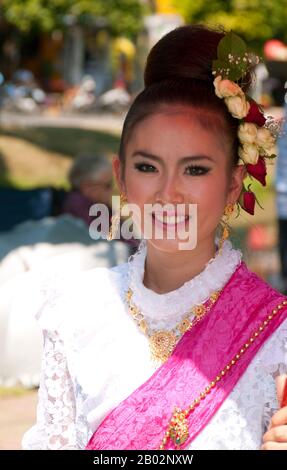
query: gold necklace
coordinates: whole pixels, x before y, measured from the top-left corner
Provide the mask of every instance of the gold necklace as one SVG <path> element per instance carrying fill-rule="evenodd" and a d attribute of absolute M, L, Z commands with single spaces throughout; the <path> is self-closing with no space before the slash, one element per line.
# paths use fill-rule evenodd
<path fill-rule="evenodd" d="M 149 338 L 149 342 L 152 360 L 157 363 L 162 363 L 166 361 L 172 353 L 178 341 L 183 335 L 187 331 L 194 327 L 209 311 L 215 303 L 220 295 L 221 291 L 214 291 L 206 302 L 194 306 L 186 313 L 181 321 L 175 325 L 175 327 L 169 331 L 165 330 L 152 331 L 139 308 L 132 301 L 133 292 L 131 288 L 129 288 L 126 294 L 126 299 L 130 313 L 138 325 L 139 329 Z M 194 319 L 189 318 L 194 315 Z"/>

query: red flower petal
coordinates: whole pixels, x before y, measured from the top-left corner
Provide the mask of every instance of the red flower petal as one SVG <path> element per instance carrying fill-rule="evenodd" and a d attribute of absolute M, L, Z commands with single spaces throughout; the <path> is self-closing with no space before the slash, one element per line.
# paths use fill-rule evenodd
<path fill-rule="evenodd" d="M 263 157 L 259 157 L 257 164 L 254 165 L 250 164 L 246 164 L 246 168 L 248 173 L 256 179 L 264 186 L 266 186 L 266 177 L 267 173 L 265 160 Z"/>
<path fill-rule="evenodd" d="M 253 192 L 249 190 L 246 190 L 244 186 L 240 196 L 239 201 L 240 206 L 247 212 L 252 215 L 254 215 L 254 210 L 256 198 Z"/>
<path fill-rule="evenodd" d="M 247 115 L 244 119 L 245 122 L 249 122 L 254 123 L 261 127 L 265 125 L 266 119 L 263 114 L 258 105 L 253 99 L 251 102 L 250 100 L 250 107 L 249 111 Z"/>
<path fill-rule="evenodd" d="M 255 196 L 253 192 L 251 191 L 246 191 L 243 196 L 244 200 L 244 209 L 249 213 L 252 215 L 254 215 L 255 200 Z"/>

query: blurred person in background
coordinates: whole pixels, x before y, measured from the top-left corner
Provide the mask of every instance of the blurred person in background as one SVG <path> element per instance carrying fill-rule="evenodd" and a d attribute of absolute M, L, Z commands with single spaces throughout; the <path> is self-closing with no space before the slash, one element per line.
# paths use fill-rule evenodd
<path fill-rule="evenodd" d="M 111 203 L 112 199 L 113 179 L 112 167 L 110 162 L 105 156 L 99 155 L 84 155 L 77 158 L 70 170 L 69 175 L 69 179 L 72 189 L 66 196 L 63 203 L 62 213 L 71 215 L 81 219 L 86 223 L 88 227 L 97 216 L 88 215 L 92 204 L 104 204 L 108 207 L 109 213 L 109 225 L 111 225 L 112 209 Z M 121 236 L 121 240 L 127 244 L 131 255 L 138 247 L 139 243 L 137 239 L 132 238 L 128 240 Z"/>
<path fill-rule="evenodd" d="M 77 158 L 71 168 L 69 174 L 69 179 L 72 189 L 66 196 L 63 205 L 62 212 L 68 214 L 72 215 L 81 219 L 89 226 L 93 219 L 89 214 L 90 207 L 95 203 L 99 203 L 107 205 L 111 216 L 111 204 L 113 181 L 112 169 L 111 164 L 105 156 L 99 155 L 84 155 Z"/>
<path fill-rule="evenodd" d="M 282 134 L 278 140 L 278 159 L 277 163 L 275 184 L 277 197 L 276 196 L 277 207 L 279 238 L 279 247 L 281 267 L 282 290 L 285 295 L 287 294 L 287 103 L 285 103 L 285 119 Z"/>

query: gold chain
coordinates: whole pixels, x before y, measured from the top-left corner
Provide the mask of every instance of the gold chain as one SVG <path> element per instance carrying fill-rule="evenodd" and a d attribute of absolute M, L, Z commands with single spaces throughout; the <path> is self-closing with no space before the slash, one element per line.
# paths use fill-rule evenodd
<path fill-rule="evenodd" d="M 153 332 L 150 330 L 148 324 L 139 308 L 132 301 L 133 292 L 131 288 L 129 288 L 126 294 L 126 299 L 131 315 L 138 325 L 139 329 L 149 338 L 149 342 L 152 360 L 159 364 L 165 362 L 172 353 L 178 341 L 184 333 L 194 327 L 206 314 L 216 302 L 221 292 L 222 291 L 214 291 L 209 298 L 204 304 L 200 304 L 193 307 L 187 312 L 182 320 L 170 331 L 165 330 L 161 330 Z M 195 315 L 195 319 L 191 320 L 190 317 L 191 315 Z"/>
<path fill-rule="evenodd" d="M 261 324 L 258 329 L 254 332 L 248 340 L 240 349 L 236 355 L 232 359 L 199 395 L 187 409 L 183 410 L 178 407 L 175 408 L 167 429 L 159 447 L 157 450 L 163 450 L 169 438 L 174 442 L 176 449 L 180 449 L 180 446 L 185 443 L 189 436 L 188 423 L 187 418 L 206 397 L 216 385 L 236 364 L 245 352 L 250 346 L 259 336 L 282 308 L 287 305 L 287 300 L 283 300 L 282 303 L 277 305 Z"/>

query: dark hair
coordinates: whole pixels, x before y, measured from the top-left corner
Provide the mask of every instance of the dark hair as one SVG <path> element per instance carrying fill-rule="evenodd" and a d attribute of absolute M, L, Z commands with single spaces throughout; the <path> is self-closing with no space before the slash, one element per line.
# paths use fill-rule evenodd
<path fill-rule="evenodd" d="M 197 118 L 201 124 L 209 129 L 214 128 L 223 134 L 225 138 L 229 140 L 231 151 L 233 157 L 230 162 L 230 166 L 236 165 L 238 161 L 238 147 L 239 143 L 237 135 L 239 120 L 232 117 L 223 100 L 216 96 L 213 83 L 214 77 L 212 73 L 212 62 L 217 56 L 217 46 L 220 40 L 224 36 L 225 32 L 198 25 L 184 25 L 176 28 L 164 36 L 153 46 L 147 58 L 144 74 L 144 80 L 145 88 L 137 95 L 126 116 L 121 137 L 119 156 L 122 165 L 124 168 L 126 145 L 128 140 L 136 125 L 142 120 L 156 112 L 163 111 L 171 104 L 178 104 L 191 107 L 205 112 L 197 113 Z M 245 91 L 246 85 L 250 81 L 250 77 L 244 77 L 244 83 L 239 83 Z"/>

